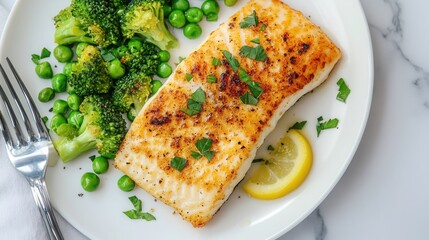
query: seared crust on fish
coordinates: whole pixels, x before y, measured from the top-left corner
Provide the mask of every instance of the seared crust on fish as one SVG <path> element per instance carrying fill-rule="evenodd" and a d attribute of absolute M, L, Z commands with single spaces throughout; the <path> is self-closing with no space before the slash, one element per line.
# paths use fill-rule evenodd
<path fill-rule="evenodd" d="M 281 115 L 303 95 L 321 84 L 327 77 L 341 56 L 341 52 L 324 33 L 301 13 L 276 0 L 252 0 L 214 31 L 202 45 L 183 60 L 156 95 L 149 100 L 132 124 L 116 156 L 115 166 L 135 181 L 141 188 L 172 207 L 186 220 L 196 227 L 204 226 L 214 215 L 229 196 L 248 170 L 259 146 L 275 126 Z M 262 92 L 256 105 L 244 104 L 239 98 L 250 90 L 223 55 L 223 50 L 231 53 L 253 81 L 259 83 Z M 199 87 L 205 92 L 206 98 L 200 113 L 190 116 L 181 111 L 187 108 L 187 101 Z M 195 142 L 203 138 L 211 139 L 213 143 L 210 149 L 215 154 L 210 162 L 206 157 L 196 159 L 190 155 L 192 151 L 197 151 Z M 268 57 L 262 62 L 240 55 L 240 49 L 245 45 L 253 47 L 259 45 L 250 41 L 257 39 Z M 239 24 L 254 11 L 259 21 L 257 25 L 242 29 Z M 181 172 L 169 164 L 174 157 L 178 157 L 188 160 Z M 216 77 L 217 83 L 211 83 L 206 80 L 211 73 Z M 218 58 L 221 64 L 217 66 L 212 64 L 212 58 Z"/>

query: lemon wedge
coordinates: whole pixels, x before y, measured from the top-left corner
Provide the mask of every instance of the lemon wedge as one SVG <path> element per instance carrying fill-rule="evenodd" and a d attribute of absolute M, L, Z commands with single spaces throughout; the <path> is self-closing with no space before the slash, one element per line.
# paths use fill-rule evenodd
<path fill-rule="evenodd" d="M 297 188 L 307 177 L 312 165 L 312 160 L 313 156 L 311 146 L 305 137 L 298 130 L 289 130 L 283 138 L 281 138 L 279 142 L 270 153 L 270 157 L 259 164 L 256 170 L 252 172 L 248 179 L 243 185 L 244 191 L 255 198 L 269 200 L 279 198 L 289 193 Z"/>

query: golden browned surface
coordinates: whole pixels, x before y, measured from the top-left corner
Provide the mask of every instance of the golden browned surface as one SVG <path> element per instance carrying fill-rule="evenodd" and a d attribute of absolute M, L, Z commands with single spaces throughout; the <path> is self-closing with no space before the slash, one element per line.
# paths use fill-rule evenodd
<path fill-rule="evenodd" d="M 282 114 L 301 96 L 323 82 L 341 55 L 339 49 L 314 25 L 300 13 L 277 0 L 255 0 L 248 3 L 210 36 L 197 50 L 193 52 L 180 64 L 161 90 L 145 106 L 133 123 L 115 159 L 115 166 L 136 181 L 138 185 L 173 208 L 196 227 L 204 226 L 212 217 L 228 197 L 248 169 L 257 149 Z M 232 53 L 254 81 L 259 83 L 263 91 L 256 106 L 243 104 L 238 97 L 250 90 L 232 70 L 222 53 L 222 49 Z M 180 111 L 186 107 L 191 94 L 200 87 L 205 91 L 207 98 L 201 113 L 195 116 L 189 116 Z M 256 46 L 251 40 L 258 38 L 268 57 L 266 61 L 262 62 L 239 56 L 240 48 L 245 45 Z M 205 157 L 198 160 L 191 157 L 191 151 L 196 151 L 195 142 L 203 137 L 210 138 L 213 142 L 214 158 L 209 162 Z M 255 10 L 260 23 L 255 27 L 241 29 L 238 24 Z M 176 156 L 187 159 L 187 165 L 181 173 L 169 165 L 171 159 Z M 207 83 L 206 79 L 209 74 L 215 74 L 218 83 Z M 212 66 L 212 56 L 221 60 L 222 66 Z M 194 78 L 188 82 L 185 77 L 186 72 L 192 74 Z M 265 23 L 266 29 L 260 30 Z"/>

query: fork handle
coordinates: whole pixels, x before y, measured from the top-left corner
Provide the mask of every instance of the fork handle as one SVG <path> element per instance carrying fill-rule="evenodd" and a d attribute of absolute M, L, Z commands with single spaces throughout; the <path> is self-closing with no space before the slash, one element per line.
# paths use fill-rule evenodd
<path fill-rule="evenodd" d="M 54 212 L 50 202 L 48 193 L 44 179 L 33 179 L 29 180 L 33 195 L 35 201 L 38 207 L 44 221 L 46 227 L 49 234 L 50 239 L 60 240 L 64 239 L 62 235 L 54 214 Z"/>

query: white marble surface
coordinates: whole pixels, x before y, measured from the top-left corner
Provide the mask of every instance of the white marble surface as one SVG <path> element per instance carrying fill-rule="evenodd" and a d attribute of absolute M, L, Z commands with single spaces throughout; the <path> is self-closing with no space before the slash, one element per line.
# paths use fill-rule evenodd
<path fill-rule="evenodd" d="M 314 239 L 318 240 L 357 239 L 429 239 L 428 223 L 429 211 L 429 175 L 429 48 L 429 0 L 361 0 L 364 10 L 369 22 L 374 52 L 375 70 L 373 103 L 366 130 L 361 143 L 351 164 L 338 184 L 322 204 L 300 224 L 279 239 L 285 240 L 296 239 L 301 240 Z M 30 190 L 27 194 L 17 191 L 1 189 L 4 184 L 0 184 L 0 203 L 11 194 L 20 194 L 28 197 L 17 202 L 15 206 L 10 206 L 10 210 L 19 213 L 15 219 L 5 219 L 0 215 L 0 239 L 43 239 L 43 232 L 28 236 L 18 235 L 22 224 L 41 224 L 41 222 L 27 221 L 38 214 L 37 209 L 19 209 L 19 204 L 32 201 Z M 60 217 L 58 218 L 66 239 L 87 239 Z M 1 31 L 7 14 L 15 0 L 0 0 L 0 29 Z M 26 185 L 25 181 L 17 175 L 12 174 L 8 180 Z M 6 163 L 0 162 L 0 168 L 8 167 Z M 6 181 L 5 177 L 0 176 L 0 181 Z"/>

